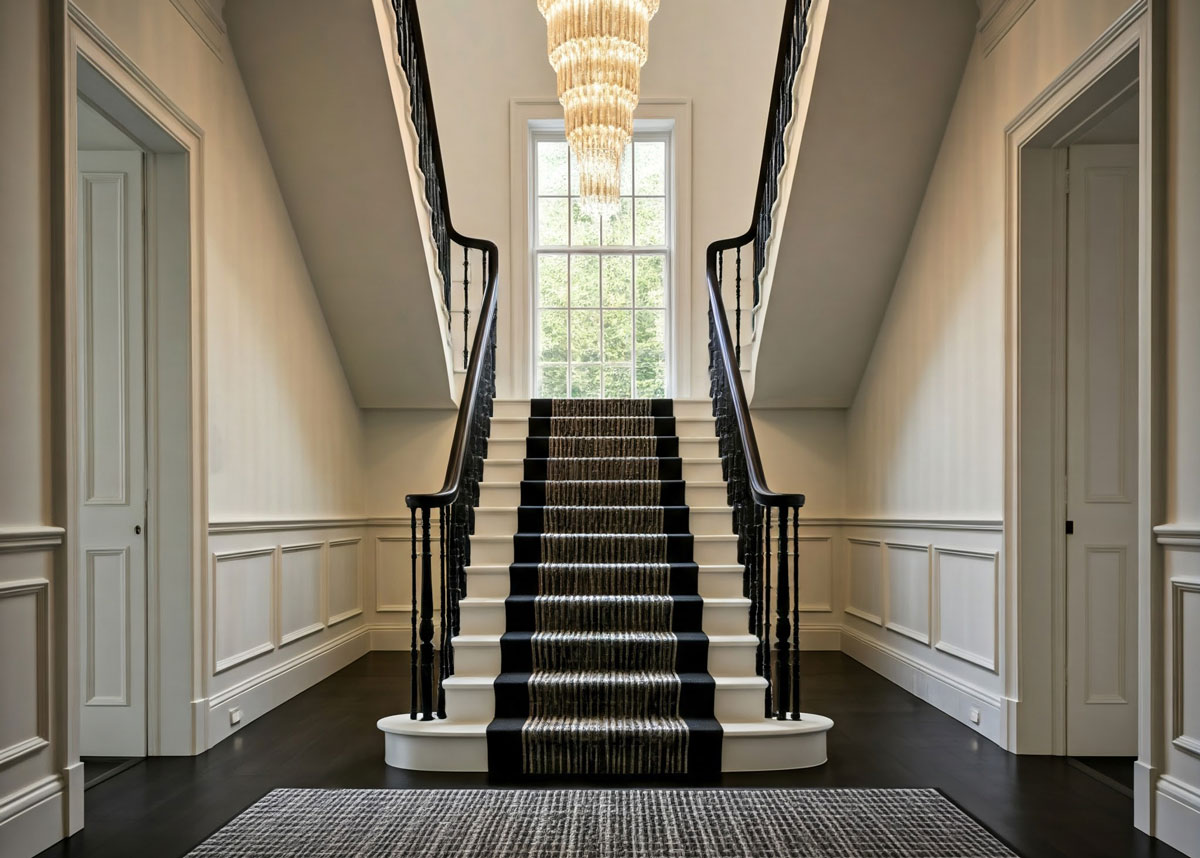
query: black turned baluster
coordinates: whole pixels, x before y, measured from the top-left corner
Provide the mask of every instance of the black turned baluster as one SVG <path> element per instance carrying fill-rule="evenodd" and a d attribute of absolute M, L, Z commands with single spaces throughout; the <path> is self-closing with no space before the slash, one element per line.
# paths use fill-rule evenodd
<path fill-rule="evenodd" d="M 449 674 L 450 668 L 449 650 L 450 638 L 448 634 L 447 615 L 448 588 L 446 554 L 445 514 L 446 508 L 439 508 L 439 613 L 440 617 L 439 644 L 440 651 L 438 677 L 437 718 L 446 719 L 444 681 Z"/>
<path fill-rule="evenodd" d="M 470 315 L 469 304 L 469 248 L 463 247 L 463 294 L 464 298 L 463 311 L 463 352 L 464 370 L 469 367 L 469 319 Z"/>
<path fill-rule="evenodd" d="M 741 307 L 742 277 L 741 271 L 742 265 L 740 245 L 736 250 L 735 312 L 735 357 L 738 369 L 741 367 L 740 354 L 741 349 L 740 344 L 742 311 Z"/>
<path fill-rule="evenodd" d="M 410 709 L 410 718 L 415 720 L 417 716 L 418 702 L 418 658 L 417 635 L 417 604 L 416 600 L 417 586 L 417 522 L 415 510 L 410 510 L 411 538 L 411 580 L 410 584 L 411 602 L 411 617 L 410 622 L 411 634 L 410 657 L 410 690 L 411 694 Z"/>
<path fill-rule="evenodd" d="M 759 649 L 762 666 L 761 675 L 768 680 L 765 696 L 765 717 L 769 718 L 773 716 L 772 698 L 769 642 L 771 629 L 770 610 L 771 594 L 771 508 L 767 505 L 764 509 L 764 536 L 765 540 L 764 553 L 765 565 L 764 576 L 764 593 L 760 604 L 761 626 L 759 634 Z"/>
<path fill-rule="evenodd" d="M 787 507 L 781 507 L 779 513 L 778 576 L 777 597 L 777 641 L 775 646 L 776 654 L 776 698 L 778 702 L 777 718 L 784 721 L 787 717 L 787 707 L 790 700 L 791 654 L 790 644 L 791 622 L 789 618 L 790 601 L 788 566 L 789 561 L 788 542 L 789 515 Z"/>
<path fill-rule="evenodd" d="M 792 665 L 791 687 L 792 693 L 791 720 L 800 720 L 800 685 L 799 606 L 800 602 L 799 579 L 799 507 L 795 507 L 792 512 L 793 518 L 793 564 L 792 568 L 793 576 L 793 646 L 794 655 Z"/>
<path fill-rule="evenodd" d="M 420 636 L 421 690 L 422 720 L 427 721 L 433 720 L 433 682 L 434 648 L 433 642 L 434 630 L 433 614 L 434 610 L 430 529 L 430 507 L 424 505 L 421 509 L 422 523 L 422 548 L 419 638 Z"/>

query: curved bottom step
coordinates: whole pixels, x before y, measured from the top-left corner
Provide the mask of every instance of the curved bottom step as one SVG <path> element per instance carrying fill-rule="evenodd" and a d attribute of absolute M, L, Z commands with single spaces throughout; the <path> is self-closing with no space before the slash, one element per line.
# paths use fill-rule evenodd
<path fill-rule="evenodd" d="M 808 768 L 824 764 L 827 760 L 826 735 L 834 723 L 828 717 L 803 712 L 799 721 L 769 720 L 723 724 L 722 757 L 721 772 L 766 771 Z M 416 771 L 486 772 L 488 759 L 486 734 L 487 724 L 441 720 L 427 721 L 413 720 L 407 715 L 395 715 L 382 718 L 376 725 L 385 735 L 385 761 L 389 766 Z"/>

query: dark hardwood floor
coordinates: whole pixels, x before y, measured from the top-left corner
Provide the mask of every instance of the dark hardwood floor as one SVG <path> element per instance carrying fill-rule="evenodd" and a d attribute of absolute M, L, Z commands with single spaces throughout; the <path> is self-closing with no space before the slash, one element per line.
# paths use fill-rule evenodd
<path fill-rule="evenodd" d="M 1132 799 L 1059 758 L 1013 756 L 843 655 L 836 653 L 805 653 L 803 659 L 806 709 L 831 716 L 836 724 L 829 737 L 829 761 L 824 767 L 797 772 L 728 775 L 700 785 L 806 787 L 938 787 L 1027 858 L 1057 856 L 1114 858 L 1183 856 L 1132 829 Z M 179 857 L 271 789 L 278 787 L 425 788 L 511 786 L 517 782 L 480 775 L 411 773 L 388 768 L 382 761 L 382 735 L 374 728 L 377 718 L 407 709 L 407 654 L 372 653 L 246 727 L 208 753 L 194 758 L 152 758 L 95 786 L 86 793 L 86 827 L 81 833 L 41 854 L 45 858 Z M 538 786 L 580 786 L 579 782 L 539 782 Z"/>

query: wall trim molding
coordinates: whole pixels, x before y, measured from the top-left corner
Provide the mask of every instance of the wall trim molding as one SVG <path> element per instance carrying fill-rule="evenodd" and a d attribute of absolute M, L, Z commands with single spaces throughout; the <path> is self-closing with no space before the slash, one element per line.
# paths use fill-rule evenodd
<path fill-rule="evenodd" d="M 1188 523 L 1168 523 L 1157 525 L 1153 529 L 1157 543 L 1161 545 L 1200 548 L 1200 524 Z"/>
<path fill-rule="evenodd" d="M 226 26 L 219 12 L 211 6 L 209 0 L 171 0 L 172 4 L 205 44 L 219 60 L 224 61 L 224 43 L 226 32 Z"/>
<path fill-rule="evenodd" d="M 1034 0 L 979 0 L 980 13 L 977 28 L 983 44 L 984 55 L 987 56 L 993 50 L 1027 10 L 1033 5 Z"/>
<path fill-rule="evenodd" d="M 225 534 L 281 532 L 286 531 L 370 527 L 409 527 L 412 521 L 411 516 L 380 516 L 374 517 L 361 516 L 357 517 L 332 517 L 324 518 L 314 517 L 211 520 L 208 525 L 209 535 Z M 436 533 L 438 529 L 438 512 L 434 509 L 431 513 L 431 532 Z"/>
<path fill-rule="evenodd" d="M 938 518 L 904 518 L 846 517 L 808 518 L 800 517 L 799 521 L 800 527 L 866 527 L 910 529 L 952 530 L 982 532 L 1001 532 L 1005 529 L 1003 519 L 960 519 Z"/>
<path fill-rule="evenodd" d="M 65 538 L 65 528 L 51 525 L 27 525 L 23 526 L 6 526 L 0 527 L 0 552 L 20 552 L 52 548 L 62 545 Z"/>
<path fill-rule="evenodd" d="M 1169 580 L 1171 623 L 1171 675 L 1168 680 L 1170 684 L 1172 702 L 1170 740 L 1174 747 L 1195 757 L 1200 757 L 1200 735 L 1190 735 L 1185 732 L 1184 691 L 1186 654 L 1184 644 L 1183 611 L 1185 594 L 1193 594 L 1193 598 L 1200 598 L 1200 577 L 1188 576 L 1175 576 Z"/>
<path fill-rule="evenodd" d="M 0 748 L 0 770 L 38 752 L 50 745 L 51 731 L 51 690 L 53 678 L 50 674 L 50 654 L 51 648 L 49 579 L 37 578 L 0 583 L 0 599 L 33 596 L 35 600 L 35 651 L 33 655 L 36 685 L 34 705 L 35 709 L 34 733 L 6 747 Z"/>

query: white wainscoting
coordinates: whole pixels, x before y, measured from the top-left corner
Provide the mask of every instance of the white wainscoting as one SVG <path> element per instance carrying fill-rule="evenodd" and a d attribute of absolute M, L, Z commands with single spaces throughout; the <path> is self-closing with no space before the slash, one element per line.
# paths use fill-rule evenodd
<path fill-rule="evenodd" d="M 1172 715 L 1172 741 L 1176 748 L 1200 757 L 1200 577 L 1181 577 L 1170 579 L 1171 597 L 1171 648 L 1172 660 L 1171 683 Z"/>
<path fill-rule="evenodd" d="M 834 591 L 845 599 L 840 649 L 910 692 L 966 724 L 1003 747 L 1008 747 L 1008 706 L 1002 672 L 1003 634 L 1000 553 L 1003 543 L 1002 523 L 994 520 L 917 520 L 852 518 L 819 522 L 834 533 Z"/>
<path fill-rule="evenodd" d="M 800 535 L 795 546 L 795 553 L 799 571 L 799 589 L 798 598 L 799 608 L 802 613 L 831 613 L 834 609 L 833 599 L 834 585 L 833 537 L 828 535 Z"/>
<path fill-rule="evenodd" d="M 882 626 L 884 609 L 883 605 L 884 595 L 882 584 L 882 540 L 849 537 L 849 561 L 847 571 L 845 612 L 875 625 Z"/>
<path fill-rule="evenodd" d="M 0 771 L 36 753 L 50 744 L 49 725 L 49 630 L 48 599 L 49 581 L 45 579 L 29 579 L 0 583 L 0 642 L 10 656 L 0 659 Z"/>
<path fill-rule="evenodd" d="M 328 613 L 326 622 L 329 627 L 361 615 L 363 610 L 362 536 L 329 541 Z"/>

